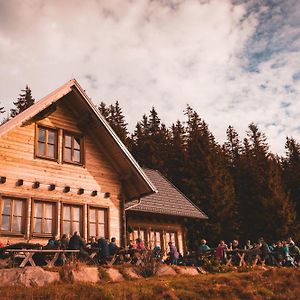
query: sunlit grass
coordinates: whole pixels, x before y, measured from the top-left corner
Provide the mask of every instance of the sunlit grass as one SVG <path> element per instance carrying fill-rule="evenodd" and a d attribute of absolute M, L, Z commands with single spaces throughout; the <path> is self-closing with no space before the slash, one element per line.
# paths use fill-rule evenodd
<path fill-rule="evenodd" d="M 72 299 L 129 299 L 136 300 L 141 299 L 145 300 L 162 299 L 239 299 L 247 300 L 266 299 L 300 299 L 300 269 L 275 268 L 267 270 L 259 270 L 244 272 L 234 272 L 219 274 L 213 274 L 194 276 L 193 277 L 181 275 L 171 277 L 151 278 L 129 281 L 118 283 L 108 283 L 104 281 L 98 284 L 58 283 L 38 288 L 8 287 L 0 289 L 0 299 Z"/>

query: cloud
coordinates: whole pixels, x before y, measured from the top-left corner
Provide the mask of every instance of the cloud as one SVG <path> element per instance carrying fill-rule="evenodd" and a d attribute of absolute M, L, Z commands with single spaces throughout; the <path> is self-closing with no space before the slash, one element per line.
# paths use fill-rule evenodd
<path fill-rule="evenodd" d="M 46 2 L 41 0 L 28 1 L 14 0 L 8 1 L 0 0 L 0 102 L 9 108 L 21 89 L 28 83 L 31 87 L 36 98 L 40 98 L 71 78 L 76 77 L 95 103 L 119 101 L 123 109 L 131 130 L 144 112 L 148 112 L 152 106 L 156 107 L 162 120 L 169 125 L 178 119 L 184 119 L 182 112 L 188 102 L 208 122 L 212 131 L 220 142 L 224 141 L 226 128 L 231 123 L 243 136 L 249 122 L 255 121 L 267 135 L 273 151 L 283 152 L 284 136 L 291 135 L 300 138 L 296 121 L 299 116 L 300 109 L 297 99 L 300 87 L 299 74 L 300 70 L 299 49 L 300 45 L 299 30 L 300 11 L 296 1 L 238 1 L 222 0 L 200 1 L 152 1 L 148 0 L 88 1 L 71 0 Z M 281 103 L 289 103 L 288 107 Z"/>

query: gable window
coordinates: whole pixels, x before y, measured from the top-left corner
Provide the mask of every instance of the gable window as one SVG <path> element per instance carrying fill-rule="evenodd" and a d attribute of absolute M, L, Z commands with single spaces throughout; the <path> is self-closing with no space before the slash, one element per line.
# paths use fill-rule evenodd
<path fill-rule="evenodd" d="M 79 164 L 83 165 L 83 139 L 81 136 L 68 133 L 64 132 L 63 153 L 63 158 L 64 162 Z"/>
<path fill-rule="evenodd" d="M 21 199 L 9 198 L 2 198 L 1 205 L 1 231 L 12 233 L 21 234 L 23 234 L 25 230 L 25 224 L 24 226 L 25 216 L 25 200 Z"/>
<path fill-rule="evenodd" d="M 56 160 L 57 158 L 57 139 L 58 133 L 57 135 L 57 130 L 39 126 L 37 127 L 36 156 L 44 158 Z"/>
<path fill-rule="evenodd" d="M 82 208 L 81 206 L 69 205 L 63 205 L 63 209 L 62 216 L 63 216 L 62 221 L 62 234 L 66 234 L 73 235 L 76 231 L 80 233 L 82 233 Z"/>
<path fill-rule="evenodd" d="M 93 207 L 89 207 L 89 237 L 102 237 L 107 238 L 107 209 Z"/>
<path fill-rule="evenodd" d="M 56 206 L 55 203 L 38 201 L 34 201 L 33 212 L 33 233 L 36 234 L 52 235 L 54 233 L 55 227 L 54 229 L 55 221 L 54 223 L 55 210 Z"/>

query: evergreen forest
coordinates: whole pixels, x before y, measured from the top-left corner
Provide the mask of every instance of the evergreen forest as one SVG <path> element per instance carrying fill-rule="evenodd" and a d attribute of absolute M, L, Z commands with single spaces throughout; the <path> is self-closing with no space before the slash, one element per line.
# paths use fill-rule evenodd
<path fill-rule="evenodd" d="M 184 220 L 188 228 L 189 245 L 192 249 L 201 238 L 207 239 L 211 245 L 216 245 L 221 238 L 227 241 L 238 239 L 243 242 L 247 240 L 255 241 L 262 236 L 269 241 L 276 241 L 291 236 L 296 240 L 300 241 L 300 144 L 293 138 L 287 137 L 285 145 L 286 154 L 283 158 L 271 152 L 264 133 L 260 131 L 257 125 L 253 123 L 249 124 L 245 139 L 241 139 L 233 127 L 229 126 L 226 131 L 227 139 L 224 144 L 219 144 L 215 139 L 207 124 L 192 107 L 186 106 L 184 122 L 177 121 L 169 128 L 162 122 L 156 110 L 152 108 L 148 115 L 144 114 L 131 135 L 128 131 L 126 121 L 118 101 L 108 106 L 103 102 L 97 107 L 141 166 L 158 170 L 167 178 L 209 217 L 208 220 Z"/>

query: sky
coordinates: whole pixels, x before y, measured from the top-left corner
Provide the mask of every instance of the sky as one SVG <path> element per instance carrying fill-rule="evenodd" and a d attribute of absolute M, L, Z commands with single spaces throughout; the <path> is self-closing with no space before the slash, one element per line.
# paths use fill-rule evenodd
<path fill-rule="evenodd" d="M 238 132 L 242 140 L 245 136 L 248 125 L 254 121 L 266 135 L 273 153 L 283 154 L 286 135 L 300 141 L 300 0 L 127 0 L 48 0 L 0 0 L 0 105 L 9 111 L 21 90 L 28 84 L 36 101 L 73 78 L 77 79 L 94 103 L 98 104 L 103 100 L 107 105 L 119 100 L 131 132 L 137 123 L 154 105 L 163 123 L 169 126 L 178 119 L 185 120 L 183 111 L 189 103 L 208 124 L 217 141 L 223 143 L 226 138 L 226 129 L 231 124 Z"/>

